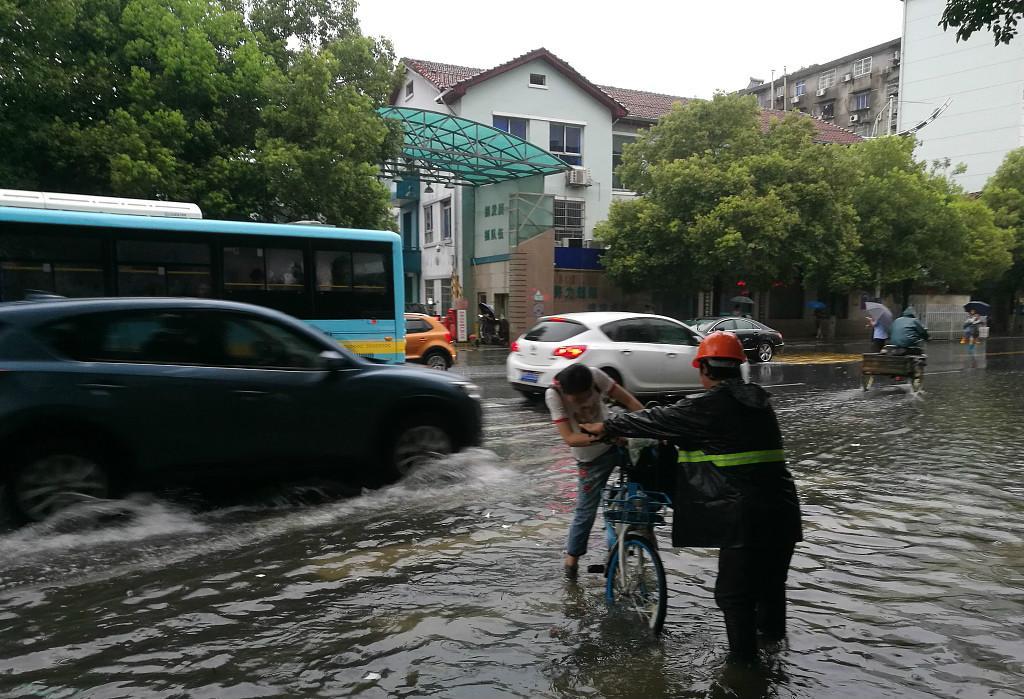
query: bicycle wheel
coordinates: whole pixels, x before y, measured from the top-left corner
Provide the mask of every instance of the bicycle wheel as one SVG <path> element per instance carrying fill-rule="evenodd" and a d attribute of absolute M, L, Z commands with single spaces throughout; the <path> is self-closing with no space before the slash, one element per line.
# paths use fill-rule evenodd
<path fill-rule="evenodd" d="M 618 546 L 614 547 L 606 571 L 606 598 L 610 604 L 635 613 L 641 617 L 654 634 L 660 633 L 667 613 L 667 586 L 665 572 L 659 555 L 650 541 L 642 535 L 627 533 L 623 544 L 625 561 L 620 571 Z"/>

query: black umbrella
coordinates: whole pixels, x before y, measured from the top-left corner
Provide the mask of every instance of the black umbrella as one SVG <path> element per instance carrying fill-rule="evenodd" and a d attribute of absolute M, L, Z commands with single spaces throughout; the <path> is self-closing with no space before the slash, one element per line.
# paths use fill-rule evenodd
<path fill-rule="evenodd" d="M 990 304 L 979 301 L 971 301 L 963 306 L 965 311 L 975 310 L 980 316 L 986 316 L 990 315 Z"/>
<path fill-rule="evenodd" d="M 731 302 L 737 304 L 743 304 L 754 305 L 754 301 L 750 297 L 744 296 L 736 296 L 731 299 Z"/>

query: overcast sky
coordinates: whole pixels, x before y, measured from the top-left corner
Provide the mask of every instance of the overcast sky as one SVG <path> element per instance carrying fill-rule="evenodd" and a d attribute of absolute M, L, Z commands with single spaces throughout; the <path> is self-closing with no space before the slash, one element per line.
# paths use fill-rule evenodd
<path fill-rule="evenodd" d="M 487 69 L 543 45 L 595 83 L 683 96 L 709 97 L 715 89 L 734 90 L 745 87 L 750 75 L 768 79 L 773 68 L 779 76 L 785 65 L 791 72 L 799 67 L 831 60 L 901 36 L 903 3 L 898 0 L 860 0 L 852 4 L 819 0 L 620 0 L 616 3 L 605 0 L 522 0 L 500 3 L 487 0 L 447 0 L 440 2 L 401 0 L 360 0 L 359 16 L 364 34 L 389 37 L 398 55 Z"/>

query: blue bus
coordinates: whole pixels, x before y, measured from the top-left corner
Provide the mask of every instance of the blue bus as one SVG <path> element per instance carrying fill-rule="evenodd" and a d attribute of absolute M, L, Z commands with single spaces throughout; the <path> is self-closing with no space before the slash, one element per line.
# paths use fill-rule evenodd
<path fill-rule="evenodd" d="M 191 204 L 6 190 L 0 190 L 0 301 L 23 300 L 28 294 L 43 292 L 68 297 L 131 296 L 177 296 L 215 298 L 250 303 L 273 308 L 309 322 L 360 355 L 393 363 L 404 362 L 405 336 L 401 238 L 393 232 L 345 229 L 319 225 L 253 223 L 202 219 L 198 207 Z"/>

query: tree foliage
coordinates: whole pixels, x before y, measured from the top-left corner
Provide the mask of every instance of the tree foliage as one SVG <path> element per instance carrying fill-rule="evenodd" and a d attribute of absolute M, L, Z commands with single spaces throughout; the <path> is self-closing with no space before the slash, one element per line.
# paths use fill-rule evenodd
<path fill-rule="evenodd" d="M 1010 263 L 1010 240 L 984 203 L 969 199 L 946 178 L 913 159 L 914 141 L 897 137 L 875 139 L 848 146 L 815 144 L 812 122 L 797 114 L 762 125 L 755 101 L 750 97 L 717 95 L 713 100 L 679 107 L 625 149 L 619 175 L 641 198 L 612 204 L 609 217 L 595 232 L 610 248 L 603 260 L 610 274 L 623 286 L 661 291 L 684 291 L 710 287 L 714 279 L 741 280 L 758 287 L 798 281 L 808 288 L 844 290 L 913 280 L 968 291 L 978 280 L 1000 275 Z"/>
<path fill-rule="evenodd" d="M 948 0 L 941 18 L 943 28 L 955 27 L 957 40 L 966 40 L 974 33 L 984 28 L 991 30 L 996 45 L 1010 42 L 1018 32 L 1017 25 L 1024 12 L 1024 0 Z"/>
<path fill-rule="evenodd" d="M 69 0 L 0 0 L 0 141 L 0 180 L 5 187 L 195 201 L 210 217 L 274 221 L 319 218 L 341 225 L 376 227 L 388 226 L 387 191 L 375 178 L 378 163 L 397 149 L 400 139 L 373 110 L 388 99 L 397 77 L 390 44 L 361 35 L 354 14 L 354 0 Z"/>
<path fill-rule="evenodd" d="M 981 198 L 993 211 L 995 225 L 1004 230 L 1011 239 L 1013 261 L 1011 269 L 1004 280 L 1011 292 L 1024 287 L 1024 147 L 1008 153 L 1003 162 L 983 190 Z"/>

